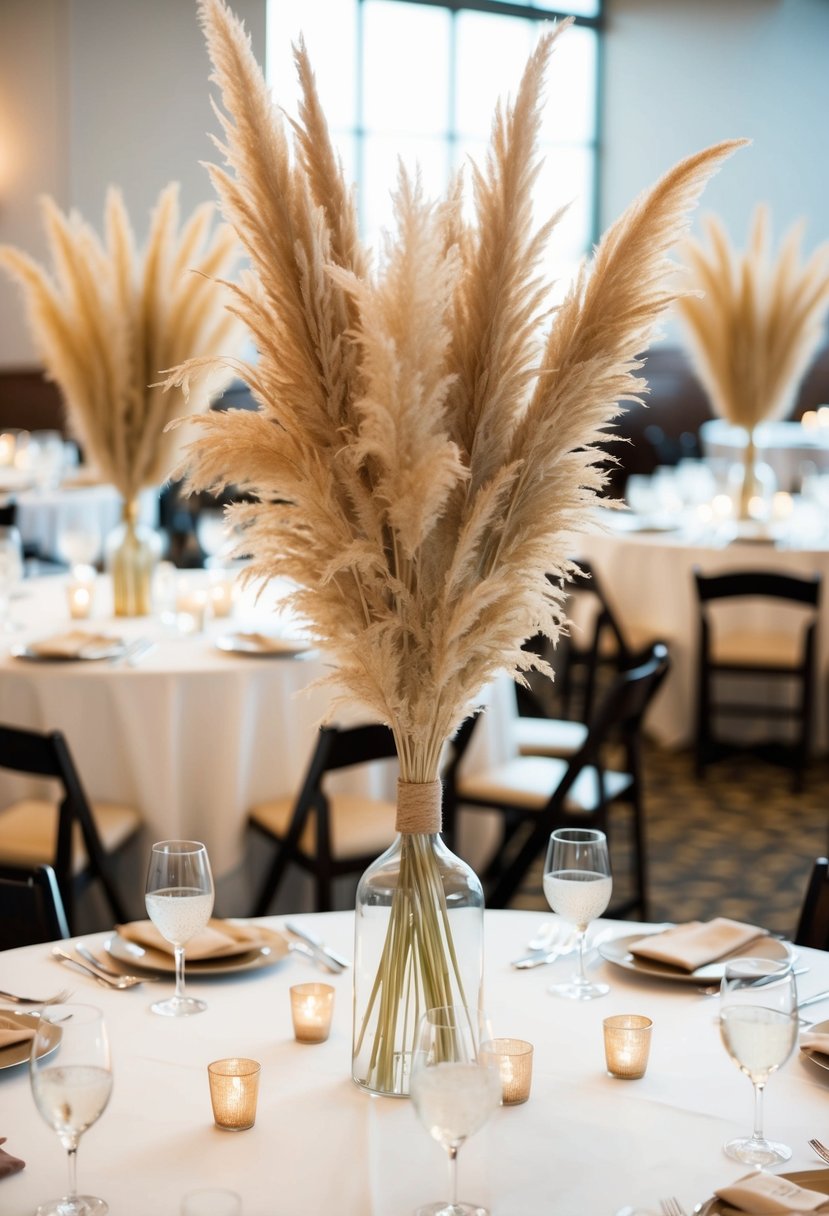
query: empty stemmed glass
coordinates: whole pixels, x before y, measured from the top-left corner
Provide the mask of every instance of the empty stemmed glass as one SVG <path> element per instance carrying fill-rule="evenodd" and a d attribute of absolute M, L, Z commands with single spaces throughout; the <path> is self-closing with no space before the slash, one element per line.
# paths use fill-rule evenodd
<path fill-rule="evenodd" d="M 587 928 L 592 920 L 600 916 L 607 908 L 612 890 L 607 841 L 604 833 L 596 829 L 565 828 L 555 830 L 550 836 L 543 878 L 545 896 L 552 909 L 576 927 L 578 938 L 578 971 L 570 981 L 550 986 L 549 992 L 572 999 L 587 1000 L 605 995 L 609 990 L 608 984 L 591 982 L 585 972 L 585 945 Z"/>
<path fill-rule="evenodd" d="M 42 1008 L 32 1044 L 30 1060 L 30 1080 L 35 1103 L 41 1116 L 56 1133 L 68 1156 L 69 1192 L 38 1207 L 36 1216 L 102 1216 L 110 1210 L 105 1201 L 94 1196 L 78 1194 L 76 1158 L 80 1137 L 101 1115 L 108 1103 L 112 1087 L 112 1074 L 108 1038 L 101 1010 L 89 1005 L 59 1004 Z"/>
<path fill-rule="evenodd" d="M 209 859 L 204 844 L 196 841 L 170 840 L 153 844 L 145 890 L 145 903 L 150 919 L 165 939 L 174 946 L 176 984 L 174 996 L 151 1004 L 152 1012 L 168 1016 L 185 1016 L 206 1010 L 206 1002 L 184 995 L 184 960 L 186 943 L 207 925 L 213 908 L 214 888 Z"/>
<path fill-rule="evenodd" d="M 789 961 L 773 960 L 756 957 L 744 957 L 727 962 L 721 986 L 719 1023 L 722 1041 L 732 1061 L 753 1082 L 755 1098 L 754 1129 L 751 1136 L 733 1139 L 723 1146 L 727 1156 L 746 1164 L 761 1166 L 787 1161 L 793 1153 L 787 1145 L 767 1140 L 763 1128 L 763 1093 L 769 1076 L 783 1065 L 793 1052 L 798 1037 L 798 1020 L 796 982 Z"/>
<path fill-rule="evenodd" d="M 446 1006 L 427 1010 L 421 1019 L 413 1055 L 410 1094 L 419 1119 L 430 1135 L 442 1145 L 449 1155 L 451 1199 L 419 1207 L 414 1216 L 488 1216 L 488 1210 L 478 1205 L 457 1201 L 457 1154 L 463 1143 L 484 1125 L 501 1100 L 502 1087 L 497 1057 L 484 1046 L 494 1038 L 487 1022 L 479 1013 L 461 1006 Z"/>

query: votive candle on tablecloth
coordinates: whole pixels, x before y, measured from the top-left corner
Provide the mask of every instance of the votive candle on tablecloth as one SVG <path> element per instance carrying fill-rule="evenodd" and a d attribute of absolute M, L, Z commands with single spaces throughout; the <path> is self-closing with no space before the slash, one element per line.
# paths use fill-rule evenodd
<path fill-rule="evenodd" d="M 208 1067 L 211 1101 L 215 1123 L 222 1129 L 236 1131 L 249 1129 L 254 1124 L 257 1104 L 260 1064 L 254 1060 L 242 1058 L 227 1058 L 210 1063 Z"/>
<path fill-rule="evenodd" d="M 176 594 L 176 606 L 177 624 L 180 632 L 187 634 L 199 633 L 203 631 L 208 600 L 207 591 L 201 588 L 195 588 L 186 580 L 180 580 Z"/>
<path fill-rule="evenodd" d="M 292 1018 L 295 1037 L 298 1042 L 309 1043 L 322 1043 L 329 1037 L 335 989 L 330 985 L 317 982 L 304 983 L 290 988 Z"/>
<path fill-rule="evenodd" d="M 84 619 L 90 617 L 93 605 L 96 573 L 93 567 L 80 565 L 73 568 L 72 575 L 67 581 L 66 585 L 67 605 L 71 619 Z"/>
<path fill-rule="evenodd" d="M 603 1022 L 605 1055 L 608 1072 L 613 1076 L 624 1079 L 636 1079 L 643 1076 L 647 1066 L 650 1044 L 652 1021 L 647 1016 L 627 1014 L 608 1017 Z"/>
<path fill-rule="evenodd" d="M 499 1069 L 502 1087 L 502 1105 L 516 1105 L 526 1102 L 530 1096 L 533 1056 L 533 1045 L 525 1040 L 511 1038 L 497 1038 L 482 1044 L 479 1054 L 496 1060 Z"/>

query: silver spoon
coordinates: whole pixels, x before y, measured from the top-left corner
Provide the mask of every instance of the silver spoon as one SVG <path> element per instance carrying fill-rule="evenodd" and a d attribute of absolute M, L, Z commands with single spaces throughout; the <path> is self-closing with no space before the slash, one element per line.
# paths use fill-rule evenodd
<path fill-rule="evenodd" d="M 80 971 L 89 975 L 104 986 L 121 990 L 131 988 L 144 982 L 144 977 L 126 975 L 113 978 L 64 952 L 55 945 L 52 950 L 52 955 L 56 960 L 71 966 Z"/>
<path fill-rule="evenodd" d="M 829 1150 L 820 1140 L 814 1139 L 810 1139 L 808 1142 L 813 1151 L 825 1162 L 829 1165 Z"/>
<path fill-rule="evenodd" d="M 111 968 L 104 963 L 82 942 L 76 941 L 74 945 L 76 952 L 94 968 L 107 976 L 117 979 L 124 978 L 124 973 Z M 146 981 L 160 981 L 167 980 L 171 977 L 148 973 L 140 977 L 129 977 Z"/>

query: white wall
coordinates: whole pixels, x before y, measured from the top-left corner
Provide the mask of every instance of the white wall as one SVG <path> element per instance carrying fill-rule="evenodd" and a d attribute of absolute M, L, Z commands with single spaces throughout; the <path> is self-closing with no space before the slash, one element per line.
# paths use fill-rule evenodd
<path fill-rule="evenodd" d="M 699 214 L 707 209 L 719 213 L 734 240 L 741 242 L 755 201 L 770 203 L 775 234 L 781 232 L 800 216 L 807 218 L 806 249 L 829 238 L 829 70 L 829 3 L 825 0 L 606 0 L 605 78 L 601 216 L 604 228 L 639 191 L 683 156 L 727 137 L 750 137 L 753 145 L 736 153 L 706 189 Z"/>
<path fill-rule="evenodd" d="M 801 216 L 808 218 L 806 248 L 829 237 L 829 152 L 826 125 L 829 108 L 829 0 L 606 0 L 608 23 L 606 40 L 601 214 L 603 227 L 677 159 L 725 136 L 748 135 L 755 143 L 730 160 L 707 189 L 702 206 L 719 212 L 736 241 L 741 239 L 755 200 L 769 201 L 777 233 Z M 41 258 L 45 253 L 34 203 L 38 193 L 51 192 L 62 206 L 77 206 L 88 220 L 99 223 L 107 184 L 120 184 L 139 237 L 145 234 L 150 205 L 168 179 L 180 180 L 185 209 L 213 194 L 200 160 L 214 155 L 205 133 L 218 129 L 209 107 L 208 61 L 196 15 L 196 0 L 0 0 L 0 242 L 16 243 Z M 0 279 L 0 367 L 34 363 L 15 290 L 3 275 Z M 232 0 L 251 32 L 258 61 L 264 62 L 266 0 Z"/>
<path fill-rule="evenodd" d="M 150 210 L 161 188 L 172 179 L 180 182 L 183 213 L 214 194 L 205 169 L 198 162 L 217 157 L 206 133 L 219 131 L 210 107 L 209 61 L 197 17 L 196 0 L 0 0 L 0 242 L 18 245 L 39 258 L 47 256 L 35 203 L 39 194 L 50 193 L 63 208 L 75 207 L 100 230 L 106 189 L 110 183 L 120 185 L 139 241 L 146 235 Z M 18 290 L 3 273 L 0 277 L 0 366 L 19 367 L 36 363 L 22 315 Z M 265 0 L 234 0 L 233 6 L 251 34 L 257 59 L 265 61 Z M 4 172 L 3 154 L 10 143 L 9 164 Z"/>

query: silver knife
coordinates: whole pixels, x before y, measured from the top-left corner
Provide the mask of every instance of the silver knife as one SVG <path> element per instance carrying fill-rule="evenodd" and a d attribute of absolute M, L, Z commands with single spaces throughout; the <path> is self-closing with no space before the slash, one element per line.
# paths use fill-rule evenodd
<path fill-rule="evenodd" d="M 340 969 L 344 969 L 350 966 L 350 960 L 332 950 L 320 939 L 308 931 L 303 929 L 291 922 L 286 922 L 286 929 L 311 947 L 318 957 L 328 964 Z"/>
<path fill-rule="evenodd" d="M 829 991 L 822 991 L 799 1001 L 797 1007 L 799 1010 L 812 1004 L 820 1002 L 829 999 Z"/>

